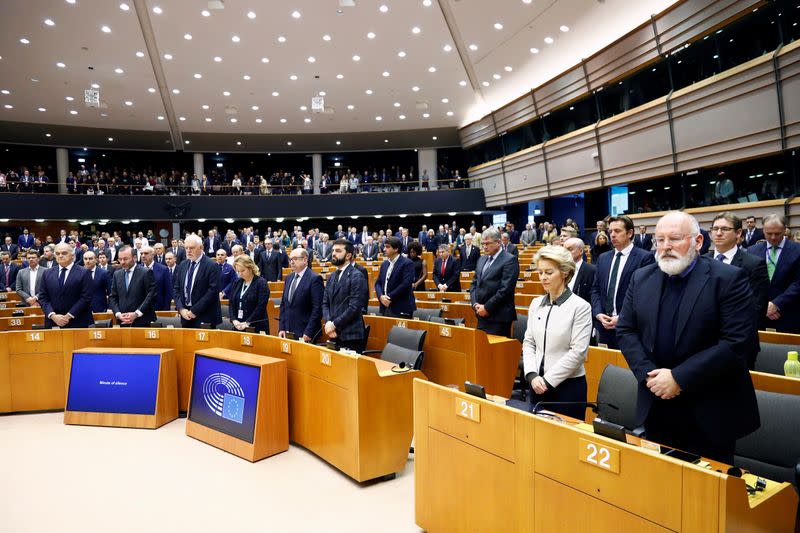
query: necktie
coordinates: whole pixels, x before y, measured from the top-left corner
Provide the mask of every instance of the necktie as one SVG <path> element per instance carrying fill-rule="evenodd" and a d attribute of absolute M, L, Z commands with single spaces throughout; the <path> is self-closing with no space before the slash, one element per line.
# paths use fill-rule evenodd
<path fill-rule="evenodd" d="M 725 256 L 725 255 L 721 253 L 716 256 L 716 259 L 721 262 L 724 262 Z"/>
<path fill-rule="evenodd" d="M 95 270 L 93 270 L 91 272 L 92 278 L 94 281 L 95 277 Z"/>
<path fill-rule="evenodd" d="M 777 253 L 778 247 L 773 245 L 770 249 L 769 261 L 768 259 L 767 264 L 767 268 L 769 279 L 772 280 L 776 267 L 777 257 Z"/>
<path fill-rule="evenodd" d="M 64 286 L 67 270 L 65 267 L 62 267 L 60 272 L 59 279 L 59 284 L 62 289 Z"/>
<path fill-rule="evenodd" d="M 128 290 L 130 283 L 131 272 L 130 270 L 126 270 L 125 275 L 125 285 L 126 291 Z"/>
<path fill-rule="evenodd" d="M 300 280 L 300 276 L 296 274 L 295 275 L 293 281 L 290 287 L 288 295 L 288 299 L 289 303 L 291 303 L 295 292 Z"/>
<path fill-rule="evenodd" d="M 442 261 L 441 275 L 443 279 L 444 278 L 446 267 L 446 259 Z"/>
<path fill-rule="evenodd" d="M 8 287 L 10 282 L 10 267 L 9 265 L 5 265 L 4 270 L 5 268 L 5 283 L 6 287 Z"/>
<path fill-rule="evenodd" d="M 390 261 L 387 269 L 384 286 L 384 294 L 388 294 L 388 282 L 390 278 L 391 274 L 393 270 L 394 263 Z"/>
<path fill-rule="evenodd" d="M 195 271 L 197 265 L 195 261 L 191 261 L 190 264 L 189 270 L 186 277 L 185 294 L 185 299 L 186 305 L 191 305 L 191 291 L 193 278 Z"/>
<path fill-rule="evenodd" d="M 484 265 L 481 272 L 481 277 L 483 277 L 483 276 L 490 267 L 493 262 L 494 258 L 494 256 L 490 256 L 489 259 Z"/>
<path fill-rule="evenodd" d="M 618 274 L 620 261 L 622 256 L 622 252 L 617 252 L 610 276 L 608 290 L 605 303 L 605 310 L 607 315 L 612 315 L 614 308 L 614 300 L 617 283 L 617 276 Z"/>

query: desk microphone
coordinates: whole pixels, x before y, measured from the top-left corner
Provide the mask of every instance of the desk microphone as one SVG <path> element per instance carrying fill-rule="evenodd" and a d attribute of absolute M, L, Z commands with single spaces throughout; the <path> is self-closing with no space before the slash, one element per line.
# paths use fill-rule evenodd
<path fill-rule="evenodd" d="M 398 373 L 402 373 L 407 372 L 412 370 L 412 366 L 407 365 L 407 363 L 403 361 L 396 365 L 391 368 L 392 372 Z"/>
<path fill-rule="evenodd" d="M 542 410 L 542 406 L 557 406 L 578 405 L 582 405 L 586 407 L 590 407 L 594 413 L 597 413 L 599 406 L 608 406 L 615 410 L 619 410 L 619 407 L 613 404 L 606 402 L 588 402 L 574 401 L 552 402 L 546 402 L 540 401 L 533 406 L 530 412 L 533 414 L 537 414 Z"/>

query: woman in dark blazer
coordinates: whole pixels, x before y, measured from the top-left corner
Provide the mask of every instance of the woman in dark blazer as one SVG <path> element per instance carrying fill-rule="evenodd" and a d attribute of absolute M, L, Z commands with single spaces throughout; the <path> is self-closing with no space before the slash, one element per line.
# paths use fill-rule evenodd
<path fill-rule="evenodd" d="M 229 317 L 235 329 L 241 331 L 252 325 L 257 330 L 269 333 L 269 326 L 266 311 L 266 307 L 269 297 L 269 289 L 267 281 L 259 275 L 259 269 L 250 256 L 244 254 L 237 257 L 234 262 L 234 268 L 239 276 L 232 286 L 229 302 Z"/>

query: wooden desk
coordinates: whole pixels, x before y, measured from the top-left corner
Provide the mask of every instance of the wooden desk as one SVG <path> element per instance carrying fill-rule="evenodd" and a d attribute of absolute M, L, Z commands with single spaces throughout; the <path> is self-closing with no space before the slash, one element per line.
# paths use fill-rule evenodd
<path fill-rule="evenodd" d="M 521 346 L 518 341 L 504 337 L 489 335 L 482 331 L 466 327 L 451 326 L 416 320 L 406 320 L 375 316 L 364 316 L 365 321 L 371 328 L 367 349 L 382 350 L 392 326 L 399 325 L 411 329 L 427 331 L 424 347 L 425 356 L 421 370 L 430 381 L 446 385 L 457 385 L 462 389 L 466 380 L 483 385 L 489 393 L 510 396 L 514 380 L 518 371 L 518 364 L 521 353 Z"/>
<path fill-rule="evenodd" d="M 571 422 L 558 423 L 428 382 L 415 380 L 415 515 L 417 525 L 429 532 L 514 531 L 539 532 L 562 531 L 576 532 L 681 531 L 793 531 L 798 498 L 792 485 L 769 481 L 764 493 L 748 499 L 744 480 L 674 459 L 636 445 L 607 439 Z"/>
<path fill-rule="evenodd" d="M 393 364 L 368 357 L 350 355 L 299 342 L 268 336 L 228 331 L 169 328 L 107 328 L 0 332 L 0 412 L 44 410 L 60 410 L 64 408 L 72 351 L 77 348 L 172 348 L 177 356 L 179 407 L 185 411 L 188 405 L 192 363 L 195 351 L 212 348 L 222 348 L 286 359 L 288 365 L 290 439 L 308 449 L 358 482 L 391 475 L 404 469 L 412 436 L 412 379 L 425 376 L 419 371 L 397 373 L 390 371 Z"/>
<path fill-rule="evenodd" d="M 417 302 L 421 301 L 426 302 L 440 302 L 444 299 L 448 299 L 455 303 L 470 302 L 470 296 L 468 292 L 443 292 L 434 290 L 426 291 L 414 291 L 415 298 Z M 527 294 L 515 293 L 515 306 L 529 306 L 531 302 L 537 296 L 532 294 Z"/>

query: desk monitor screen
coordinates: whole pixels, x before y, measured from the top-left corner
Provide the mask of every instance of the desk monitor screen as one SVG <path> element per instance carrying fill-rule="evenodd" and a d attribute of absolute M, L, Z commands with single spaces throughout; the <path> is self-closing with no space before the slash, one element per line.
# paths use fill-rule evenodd
<path fill-rule="evenodd" d="M 160 364 L 160 354 L 118 354 L 96 353 L 73 353 L 66 411 L 151 415 L 155 414 Z"/>
<path fill-rule="evenodd" d="M 260 377 L 260 367 L 231 362 L 197 354 L 195 357 L 194 372 L 192 379 L 192 391 L 189 408 L 188 419 L 202 425 L 252 444 L 254 436 L 254 427 Z"/>

